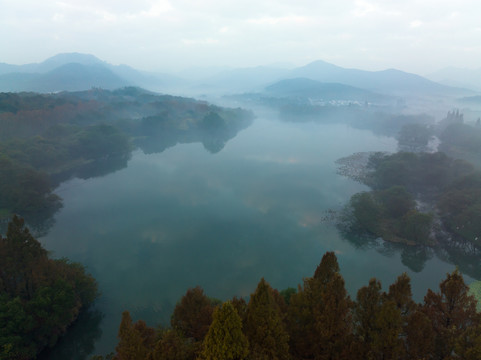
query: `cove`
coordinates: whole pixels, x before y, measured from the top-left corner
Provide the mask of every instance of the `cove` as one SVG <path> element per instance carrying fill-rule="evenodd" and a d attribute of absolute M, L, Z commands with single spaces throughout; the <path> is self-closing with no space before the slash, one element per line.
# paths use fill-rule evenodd
<path fill-rule="evenodd" d="M 162 324 L 168 327 L 170 315 L 176 303 L 189 287 L 201 286 L 208 296 L 226 300 L 234 296 L 249 296 L 262 276 L 278 290 L 301 283 L 304 277 L 311 276 L 325 251 L 336 251 L 349 294 L 353 295 L 373 277 L 378 277 L 385 289 L 404 271 L 412 278 L 414 300 L 421 301 L 428 288 L 437 289 L 439 282 L 455 267 L 433 256 L 418 265 L 416 256 L 406 262 L 406 252 L 390 244 L 364 246 L 361 239 L 345 239 L 333 223 L 321 221 L 329 210 L 340 210 L 353 194 L 368 188 L 336 173 L 335 160 L 362 151 L 396 151 L 397 143 L 393 138 L 375 135 L 367 130 L 355 129 L 343 124 L 296 123 L 279 120 L 275 114 L 263 113 L 251 125 L 225 144 L 222 150 L 214 154 L 207 151 L 200 143 L 178 144 L 160 153 L 146 155 L 137 149 L 125 168 L 104 176 L 85 180 L 73 179 L 62 184 L 55 192 L 64 199 L 64 206 L 55 218 L 55 223 L 48 234 L 39 240 L 54 257 L 66 257 L 85 265 L 97 280 L 102 294 L 88 323 L 79 321 L 76 338 L 67 336 L 50 355 L 50 359 L 60 359 L 64 353 L 82 359 L 94 354 L 105 354 L 114 350 L 122 310 L 129 310 L 134 320 L 143 319 L 150 325 Z M 84 346 L 85 351 L 78 351 L 78 346 Z"/>

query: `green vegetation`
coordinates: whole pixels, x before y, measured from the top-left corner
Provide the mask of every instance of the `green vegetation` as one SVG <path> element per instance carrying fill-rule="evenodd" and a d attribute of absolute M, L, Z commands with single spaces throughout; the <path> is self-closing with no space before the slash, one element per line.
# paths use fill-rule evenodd
<path fill-rule="evenodd" d="M 203 342 L 203 349 L 201 355 L 202 359 L 209 360 L 223 359 L 228 360 L 245 359 L 249 352 L 248 340 L 242 331 L 242 320 L 233 306 L 231 302 L 226 302 L 215 309 L 213 315 L 213 320 L 208 332 Z"/>
<path fill-rule="evenodd" d="M 481 168 L 481 127 L 477 126 L 472 126 L 462 123 L 450 123 L 439 136 L 442 142 L 439 150 L 446 152 L 451 157 L 464 159 L 471 162 L 480 168 Z"/>
<path fill-rule="evenodd" d="M 72 263 L 65 259 L 57 260 L 49 259 L 47 253 L 24 225 L 24 220 L 14 216 L 8 226 L 8 230 L 5 237 L 0 236 L 0 256 L 2 263 L 0 270 L 0 358 L 5 360 L 12 359 L 32 359 L 45 347 L 52 347 L 66 330 L 68 326 L 76 320 L 80 312 L 91 304 L 97 296 L 97 286 L 94 279 L 85 273 L 84 268 L 80 264 Z"/>
<path fill-rule="evenodd" d="M 352 196 L 345 215 L 348 231 L 357 232 L 364 232 L 389 241 L 432 246 L 444 241 L 440 237 L 434 238 L 434 225 L 435 215 L 441 220 L 444 227 L 452 236 L 445 245 L 460 247 L 471 253 L 477 253 L 481 248 L 481 228 L 478 220 L 481 216 L 481 174 L 465 161 L 452 159 L 442 153 L 409 153 L 401 152 L 390 155 L 376 153 L 370 156 L 367 167 L 369 171 L 358 179 L 373 189 L 372 191 L 359 193 Z M 423 203 L 431 212 L 420 212 L 416 200 Z"/>
<path fill-rule="evenodd" d="M 423 303 L 417 304 L 412 299 L 410 278 L 404 273 L 384 292 L 378 279 L 371 279 L 368 285 L 360 288 L 354 302 L 346 292 L 335 253 L 329 252 L 324 255 L 312 278 L 306 278 L 296 294 L 292 294 L 290 303 L 286 304 L 281 295 L 262 278 L 247 304 L 243 299 L 235 298 L 213 308 L 207 331 L 202 336 L 174 327 L 169 330 L 157 330 L 147 327 L 142 320 L 133 323 L 128 312 L 124 312 L 119 330 L 119 341 L 116 354 L 111 354 L 106 358 L 123 359 L 170 359 L 174 360 L 215 359 L 373 359 L 477 359 L 481 349 L 481 313 L 477 312 L 475 298 L 469 294 L 469 288 L 457 270 L 448 275 L 440 284 L 439 293 L 428 290 Z M 197 309 L 204 309 L 210 303 L 199 287 L 188 291 L 176 307 L 172 320 L 179 321 L 178 312 L 183 314 L 182 323 L 189 324 L 186 329 L 203 329 L 207 319 L 197 315 Z M 101 355 L 91 359 L 104 359 Z"/>
<path fill-rule="evenodd" d="M 207 150 L 215 153 L 222 149 L 226 141 L 235 136 L 238 131 L 249 125 L 253 117 L 252 113 L 239 109 L 227 109 L 186 98 L 158 95 L 136 88 L 127 88 L 113 91 L 96 89 L 74 93 L 45 94 L 23 93 L 0 93 L 0 173 L 2 180 L 0 187 L 0 220 L 15 214 L 22 215 L 30 225 L 47 221 L 61 206 L 61 199 L 52 192 L 60 182 L 74 176 L 85 178 L 104 175 L 109 172 L 125 167 L 133 149 L 138 147 L 147 153 L 159 152 L 180 142 L 202 142 Z"/>
<path fill-rule="evenodd" d="M 402 126 L 397 136 L 398 143 L 400 148 L 404 151 L 409 151 L 413 152 L 426 151 L 428 143 L 431 138 L 433 134 L 433 130 L 425 124 L 412 123 L 414 124 L 406 124 Z"/>
<path fill-rule="evenodd" d="M 470 284 L 470 286 L 469 293 L 475 297 L 477 301 L 477 308 L 480 313 L 481 311 L 481 281 L 477 281 Z"/>
<path fill-rule="evenodd" d="M 364 231 L 388 241 L 409 243 L 414 244 L 430 244 L 429 238 L 432 221 L 432 215 L 418 212 L 415 208 L 415 202 L 411 194 L 406 191 L 404 187 L 398 186 L 394 186 L 384 190 L 358 193 L 352 196 L 349 205 L 352 209 L 352 214 L 354 221 L 350 224 L 351 230 Z"/>

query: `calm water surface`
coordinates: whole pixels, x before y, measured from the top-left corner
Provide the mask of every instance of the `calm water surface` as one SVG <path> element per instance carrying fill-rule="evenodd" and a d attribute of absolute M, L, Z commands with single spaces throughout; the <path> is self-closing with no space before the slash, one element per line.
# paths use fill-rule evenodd
<path fill-rule="evenodd" d="M 336 173 L 335 160 L 359 151 L 396 151 L 395 139 L 375 136 L 369 131 L 358 130 L 339 124 L 287 123 L 264 117 L 256 120 L 252 126 L 241 132 L 218 153 L 212 155 L 199 144 L 180 144 L 161 153 L 146 155 L 139 151 L 135 152 L 127 168 L 103 177 L 86 180 L 74 179 L 63 184 L 57 192 L 64 200 L 64 207 L 56 217 L 56 223 L 48 235 L 41 239 L 43 245 L 57 257 L 66 257 L 84 264 L 98 281 L 102 295 L 96 306 L 104 316 L 79 324 L 75 340 L 66 339 L 58 351 L 74 352 L 82 335 L 86 353 L 104 354 L 114 350 L 122 310 L 129 310 L 134 319 L 144 318 L 150 325 L 167 324 L 175 303 L 189 288 L 200 284 L 208 295 L 225 300 L 235 296 L 249 296 L 262 276 L 277 289 L 295 286 L 306 276 L 311 276 L 325 251 L 336 251 L 349 292 L 353 295 L 374 276 L 381 280 L 385 289 L 402 271 L 411 274 L 415 298 L 420 302 L 428 287 L 435 288 L 446 273 L 454 268 L 434 257 L 414 271 L 404 265 L 401 253 L 388 245 L 374 248 L 357 246 L 341 236 L 333 224 L 321 221 L 329 209 L 339 210 L 352 194 L 367 188 Z M 78 359 L 85 357 L 80 350 Z"/>

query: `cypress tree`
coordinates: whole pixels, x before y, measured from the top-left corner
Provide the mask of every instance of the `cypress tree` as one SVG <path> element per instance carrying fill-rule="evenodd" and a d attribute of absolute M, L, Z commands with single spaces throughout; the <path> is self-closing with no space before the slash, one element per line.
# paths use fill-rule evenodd
<path fill-rule="evenodd" d="M 246 358 L 249 352 L 248 341 L 242 331 L 242 322 L 234 307 L 230 302 L 226 302 L 219 308 L 214 311 L 212 323 L 204 340 L 203 345 L 202 358 L 206 360 L 241 360 Z"/>
<path fill-rule="evenodd" d="M 374 278 L 369 281 L 369 285 L 365 286 L 358 290 L 354 307 L 353 315 L 354 325 L 354 331 L 356 338 L 356 345 L 355 343 L 357 359 L 367 359 L 371 357 L 371 347 L 374 340 L 377 327 L 376 320 L 376 315 L 381 311 L 382 302 L 381 283 Z"/>
<path fill-rule="evenodd" d="M 346 344 L 350 343 L 352 330 L 351 309 L 352 305 L 344 286 L 344 281 L 339 272 L 340 270 L 335 253 L 327 252 L 323 257 L 312 278 L 304 279 L 304 288 L 299 287 L 298 293 L 291 296 L 287 320 L 291 338 L 291 351 L 294 357 L 320 359 L 339 359 L 347 357 L 349 348 Z"/>
<path fill-rule="evenodd" d="M 440 283 L 440 293 L 435 293 L 429 289 L 424 299 L 424 304 L 422 309 L 431 320 L 435 335 L 435 359 L 444 359 L 452 354 L 457 339 L 469 328 L 480 324 L 480 314 L 477 313 L 476 308 L 477 303 L 475 297 L 469 294 L 469 287 L 465 284 L 462 276 L 457 269 L 453 273 L 447 274 L 447 278 Z"/>
<path fill-rule="evenodd" d="M 115 359 L 122 360 L 146 360 L 148 353 L 148 349 L 145 348 L 141 334 L 134 326 L 129 312 L 125 310 L 122 314 L 122 319 L 119 328 L 118 336 L 120 340 L 116 348 L 117 354 Z"/>
<path fill-rule="evenodd" d="M 283 324 L 279 308 L 272 294 L 272 289 L 268 283 L 262 278 L 255 291 L 251 296 L 247 309 L 246 318 L 246 327 L 245 331 L 250 345 L 250 358 L 262 360 L 283 360 L 289 358 L 289 354 L 288 335 Z"/>
<path fill-rule="evenodd" d="M 199 286 L 188 290 L 179 303 L 175 307 L 171 320 L 172 327 L 183 334 L 187 338 L 192 338 L 196 341 L 201 341 L 205 336 L 212 321 L 212 315 L 214 307 L 208 297 L 206 296 L 201 288 Z"/>

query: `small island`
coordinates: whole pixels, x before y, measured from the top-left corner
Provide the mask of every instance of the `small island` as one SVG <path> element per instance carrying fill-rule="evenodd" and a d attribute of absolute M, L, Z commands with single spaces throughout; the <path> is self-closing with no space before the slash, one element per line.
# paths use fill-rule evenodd
<path fill-rule="evenodd" d="M 367 233 L 388 241 L 405 243 L 410 245 L 445 246 L 460 248 L 466 253 L 477 254 L 481 251 L 481 233 L 480 222 L 475 220 L 481 218 L 481 171 L 466 161 L 452 158 L 441 152 L 431 153 L 416 153 L 401 152 L 393 154 L 373 153 L 367 157 L 367 162 L 350 173 L 344 168 L 339 172 L 350 175 L 373 190 L 355 194 L 351 199 L 343 215 L 341 226 L 347 231 Z M 356 154 L 352 157 L 338 160 L 342 167 L 366 158 Z"/>

